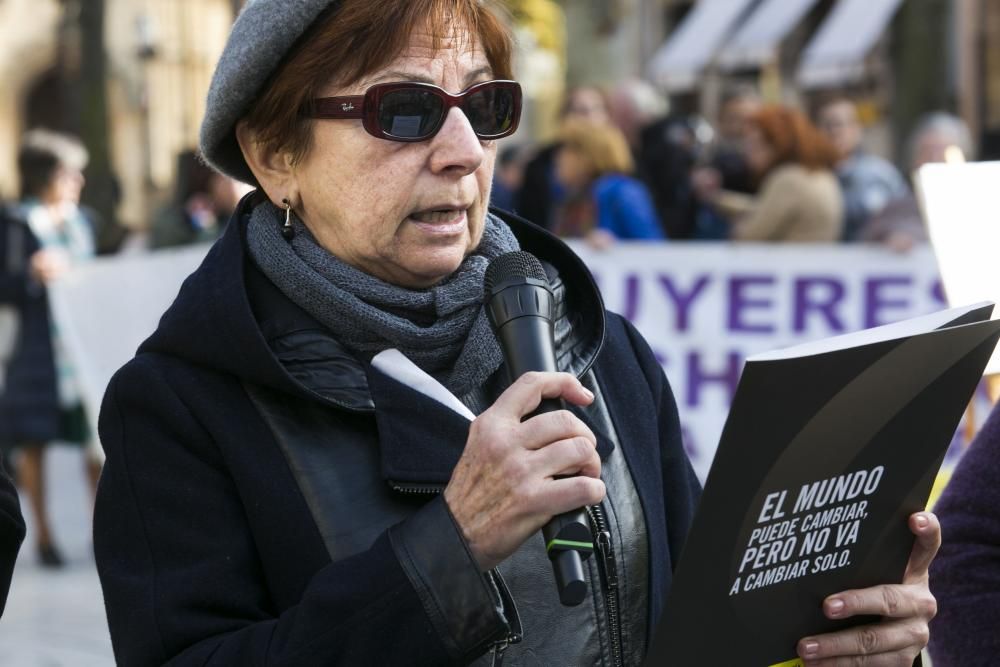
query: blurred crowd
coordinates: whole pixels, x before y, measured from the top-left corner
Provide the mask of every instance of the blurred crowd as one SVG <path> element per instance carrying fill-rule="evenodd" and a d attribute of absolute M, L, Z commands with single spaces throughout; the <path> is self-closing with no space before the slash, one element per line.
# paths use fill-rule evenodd
<path fill-rule="evenodd" d="M 494 178 L 493 205 L 515 212 L 563 237 L 582 239 L 597 249 L 608 248 L 619 240 L 881 243 L 901 252 L 928 238 L 910 181 L 895 165 L 869 151 L 856 105 L 846 97 L 827 97 L 809 115 L 790 107 L 763 103 L 755 89 L 740 85 L 725 92 L 716 124 L 696 115 L 668 114 L 666 103 L 649 84 L 636 79 L 609 90 L 580 86 L 567 93 L 556 141 L 542 145 L 508 143 L 501 146 Z M 60 567 L 64 561 L 51 527 L 46 504 L 44 453 L 48 442 L 79 444 L 86 452 L 85 474 L 94 489 L 103 459 L 93 424 L 88 423 L 74 380 L 74 370 L 50 313 L 45 287 L 76 265 L 126 246 L 154 249 L 211 241 L 218 237 L 248 187 L 210 170 L 193 151 L 178 156 L 176 193 L 149 220 L 148 228 L 130 242 L 119 232 L 108 233 L 109 223 L 81 203 L 88 152 L 77 138 L 44 130 L 27 132 L 18 155 L 21 196 L 0 209 L 0 453 L 28 500 L 38 560 L 45 566 Z M 909 140 L 908 173 L 928 162 L 962 161 L 972 153 L 970 134 L 960 119 L 945 113 L 928 114 Z"/>
<path fill-rule="evenodd" d="M 494 187 L 494 205 L 512 210 L 563 237 L 583 239 L 599 249 L 621 240 L 671 240 L 846 243 L 875 242 L 903 252 L 928 238 L 909 176 L 927 162 L 962 161 L 972 156 L 971 135 L 961 119 L 943 112 L 927 114 L 909 139 L 905 175 L 894 164 L 870 151 L 856 104 L 846 96 L 830 96 L 820 100 L 810 114 L 788 106 L 764 103 L 754 88 L 740 84 L 724 92 L 717 121 L 713 124 L 698 115 L 668 114 L 653 87 L 635 79 L 609 90 L 582 86 L 569 90 L 561 114 L 561 127 L 557 140 L 544 146 L 508 145 L 500 151 Z"/>

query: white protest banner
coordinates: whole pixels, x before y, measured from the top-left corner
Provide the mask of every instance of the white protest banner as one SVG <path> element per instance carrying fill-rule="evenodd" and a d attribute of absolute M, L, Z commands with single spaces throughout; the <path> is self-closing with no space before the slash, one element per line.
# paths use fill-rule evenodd
<path fill-rule="evenodd" d="M 678 402 L 688 452 L 702 480 L 707 474 L 746 355 L 883 324 L 940 309 L 945 306 L 933 253 L 926 247 L 901 256 L 873 246 L 781 246 L 674 243 L 622 243 L 608 251 L 597 252 L 578 244 L 574 246 L 596 275 L 608 308 L 624 315 L 643 333 L 666 370 Z M 80 374 L 87 413 L 95 419 L 106 386 L 113 373 L 131 357 L 139 343 L 154 330 L 162 312 L 170 305 L 185 277 L 201 262 L 207 247 L 97 260 L 78 269 L 51 289 L 54 310 Z"/>
<path fill-rule="evenodd" d="M 745 358 L 751 354 L 880 325 L 945 308 L 934 257 L 927 247 L 904 255 L 892 253 L 877 246 L 717 244 L 668 244 L 621 243 L 608 251 L 597 252 L 579 244 L 573 246 L 594 272 L 608 308 L 625 316 L 640 330 L 663 365 L 672 386 L 678 404 L 689 457 L 702 480 L 707 474 Z"/>
<path fill-rule="evenodd" d="M 174 300 L 184 279 L 201 263 L 209 246 L 199 245 L 178 249 L 98 259 L 76 267 L 49 289 L 51 307 L 62 338 L 73 360 L 84 407 L 92 427 L 96 429 L 98 413 L 105 389 L 114 373 L 133 357 L 139 344 L 155 330 L 161 316 Z"/>

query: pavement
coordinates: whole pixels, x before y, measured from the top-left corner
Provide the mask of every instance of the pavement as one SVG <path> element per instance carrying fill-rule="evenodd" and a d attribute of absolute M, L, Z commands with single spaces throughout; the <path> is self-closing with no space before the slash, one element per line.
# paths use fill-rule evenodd
<path fill-rule="evenodd" d="M 99 582 L 92 553 L 91 526 L 92 498 L 86 478 L 82 450 L 56 446 L 48 450 L 46 461 L 50 518 L 57 543 L 68 563 L 63 569 L 43 569 L 38 565 L 30 513 L 23 495 L 20 502 L 29 529 L 18 559 L 6 609 L 0 622 L 0 665 L 12 667 L 111 667 L 114 662 Z"/>

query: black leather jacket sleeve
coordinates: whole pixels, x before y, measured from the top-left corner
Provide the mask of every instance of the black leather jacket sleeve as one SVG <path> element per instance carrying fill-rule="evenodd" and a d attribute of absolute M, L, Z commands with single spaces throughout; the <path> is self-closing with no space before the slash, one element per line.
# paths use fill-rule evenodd
<path fill-rule="evenodd" d="M 274 600 L 246 509 L 247 502 L 268 502 L 268 498 L 243 498 L 228 462 L 158 365 L 138 357 L 115 376 L 107 393 L 101 416 L 101 436 L 108 455 L 99 490 L 95 515 L 95 548 L 117 663 L 125 665 L 314 665 L 461 664 L 507 635 L 507 625 L 453 524 L 443 500 L 433 502 L 380 536 L 367 551 L 319 567 L 293 605 Z M 433 524 L 443 538 L 438 541 L 415 538 Z M 465 625 L 454 623 L 454 610 L 465 607 Z M 260 443 L 247 442 L 248 457 Z M 301 562 L 300 554 L 289 555 L 289 562 Z"/>
<path fill-rule="evenodd" d="M 443 499 L 438 497 L 411 517 L 389 530 L 390 539 L 398 559 L 420 598 L 426 615 L 446 645 L 449 654 L 464 664 L 483 654 L 495 644 L 502 643 L 516 633 L 511 626 L 519 624 L 512 600 L 493 590 L 485 575 L 480 572 Z M 432 534 L 438 539 L 428 539 Z"/>

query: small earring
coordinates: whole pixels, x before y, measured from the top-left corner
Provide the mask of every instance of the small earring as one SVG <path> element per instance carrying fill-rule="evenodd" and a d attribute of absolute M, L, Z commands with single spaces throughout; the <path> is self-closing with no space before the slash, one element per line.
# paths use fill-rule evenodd
<path fill-rule="evenodd" d="M 286 241 L 291 241 L 295 235 L 295 231 L 292 225 L 291 220 L 292 211 L 290 201 L 286 198 L 282 200 L 285 206 L 285 221 L 282 230 L 282 234 Z"/>

